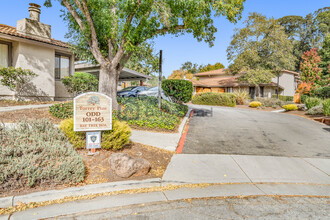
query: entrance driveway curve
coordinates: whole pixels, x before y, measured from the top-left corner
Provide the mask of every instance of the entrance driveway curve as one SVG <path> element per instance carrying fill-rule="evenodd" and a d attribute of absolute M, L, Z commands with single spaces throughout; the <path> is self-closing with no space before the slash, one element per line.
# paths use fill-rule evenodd
<path fill-rule="evenodd" d="M 307 119 L 297 116 L 290 115 L 282 113 L 266 112 L 251 110 L 223 107 L 200 106 L 192 105 L 190 107 L 194 109 L 194 116 L 190 119 L 188 132 L 183 149 L 183 154 L 227 154 L 250 155 L 275 156 L 298 157 L 307 157 L 330 158 L 330 127 L 326 125 Z"/>

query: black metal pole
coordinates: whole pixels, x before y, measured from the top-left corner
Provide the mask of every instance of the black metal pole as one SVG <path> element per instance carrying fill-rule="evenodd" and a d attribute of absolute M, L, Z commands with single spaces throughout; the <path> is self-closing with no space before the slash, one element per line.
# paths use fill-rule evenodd
<path fill-rule="evenodd" d="M 161 108 L 161 88 L 162 72 L 162 50 L 160 50 L 159 63 L 159 76 L 158 91 L 158 104 L 160 110 Z"/>

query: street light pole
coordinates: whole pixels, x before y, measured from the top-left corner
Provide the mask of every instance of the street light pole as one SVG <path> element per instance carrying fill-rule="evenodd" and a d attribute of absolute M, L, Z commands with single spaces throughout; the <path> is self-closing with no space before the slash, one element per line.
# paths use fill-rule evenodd
<path fill-rule="evenodd" d="M 159 63 L 159 75 L 158 90 L 158 104 L 160 110 L 161 108 L 161 88 L 162 72 L 162 50 L 160 50 Z"/>
<path fill-rule="evenodd" d="M 279 97 L 279 75 L 277 75 L 277 100 Z"/>

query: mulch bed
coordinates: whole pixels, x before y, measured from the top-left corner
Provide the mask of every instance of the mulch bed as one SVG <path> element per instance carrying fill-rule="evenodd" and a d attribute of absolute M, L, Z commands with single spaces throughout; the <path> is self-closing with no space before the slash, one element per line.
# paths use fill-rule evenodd
<path fill-rule="evenodd" d="M 18 106 L 21 105 L 32 105 L 49 104 L 62 103 L 62 101 L 20 101 L 20 102 L 12 100 L 0 100 L 0 107 Z"/>
<path fill-rule="evenodd" d="M 59 124 L 63 119 L 59 119 L 53 116 L 49 113 L 49 108 L 47 107 L 48 108 L 28 109 L 21 110 L 6 112 L 0 112 L 0 122 L 3 123 L 16 123 L 22 120 L 23 119 L 42 119 L 46 118 L 50 120 L 55 124 Z"/>
<path fill-rule="evenodd" d="M 318 115 L 309 115 L 305 113 L 307 112 L 303 111 L 288 111 L 283 113 L 287 114 L 294 115 L 302 117 L 316 121 L 321 122 L 322 124 L 322 122 L 329 125 L 330 117 L 330 116 Z"/>
<path fill-rule="evenodd" d="M 141 144 L 135 143 L 131 143 L 123 149 L 118 151 L 106 150 L 99 150 L 100 155 L 90 156 L 87 155 L 88 151 L 86 150 L 76 150 L 82 157 L 86 167 L 86 176 L 84 181 L 75 185 L 54 185 L 46 184 L 39 186 L 31 188 L 26 187 L 19 190 L 13 190 L 4 192 L 0 194 L 0 197 L 4 197 L 8 196 L 28 194 L 29 193 L 57 189 L 63 189 L 69 187 L 77 186 L 81 186 L 89 184 L 93 184 L 110 182 L 130 180 L 140 180 L 152 178 L 162 177 L 174 153 L 170 151 L 164 150 L 149 146 Z M 151 170 L 147 175 L 139 176 L 134 175 L 128 178 L 122 178 L 117 176 L 111 171 L 109 163 L 109 158 L 112 153 L 120 153 L 126 153 L 133 157 L 138 158 L 143 158 L 149 161 L 151 165 Z"/>
<path fill-rule="evenodd" d="M 235 108 L 243 109 L 247 109 L 261 111 L 273 111 L 282 109 L 281 107 L 273 108 L 273 107 L 255 108 L 250 107 L 247 105 L 236 105 Z"/>

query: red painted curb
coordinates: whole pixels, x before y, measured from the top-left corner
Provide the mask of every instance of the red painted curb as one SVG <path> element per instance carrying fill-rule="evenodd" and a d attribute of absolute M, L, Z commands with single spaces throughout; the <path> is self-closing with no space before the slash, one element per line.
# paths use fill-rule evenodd
<path fill-rule="evenodd" d="M 189 122 L 187 120 L 187 125 L 186 123 L 185 128 L 184 132 L 183 132 L 177 147 L 176 152 L 180 154 L 181 153 L 182 153 L 183 148 L 187 133 L 188 133 L 189 126 Z M 193 114 L 193 109 L 190 113 L 189 118 L 191 118 Z"/>

